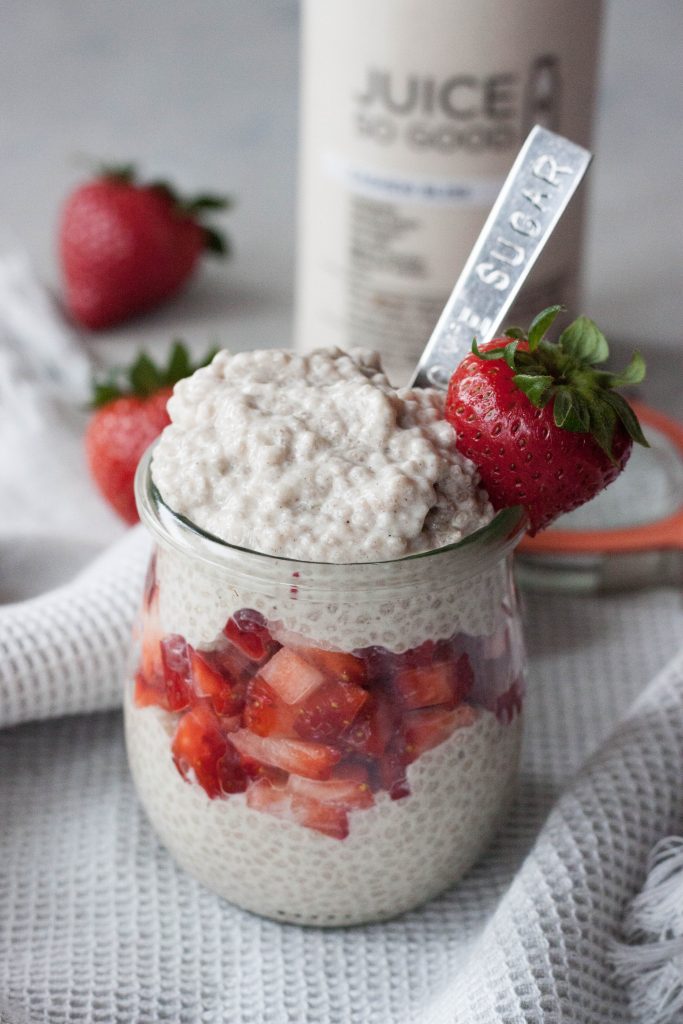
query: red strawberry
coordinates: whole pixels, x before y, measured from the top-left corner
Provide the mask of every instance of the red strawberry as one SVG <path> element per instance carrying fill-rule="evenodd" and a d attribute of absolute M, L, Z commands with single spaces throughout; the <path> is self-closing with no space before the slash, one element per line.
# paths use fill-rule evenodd
<path fill-rule="evenodd" d="M 260 737 L 246 728 L 231 734 L 231 741 L 244 759 L 254 761 L 292 773 L 314 779 L 325 779 L 329 777 L 332 769 L 338 762 L 341 756 L 338 750 L 328 745 L 285 738 Z"/>
<path fill-rule="evenodd" d="M 310 647 L 312 648 L 297 648 L 297 653 L 329 677 L 361 685 L 366 682 L 367 669 L 364 661 L 360 658 L 348 653 L 327 650 L 320 648 Z"/>
<path fill-rule="evenodd" d="M 450 660 L 417 667 L 408 667 L 397 672 L 392 683 L 402 706 L 408 710 L 440 705 L 455 706 L 469 695 L 473 682 L 473 674 L 468 656 L 463 653 L 456 661 Z"/>
<path fill-rule="evenodd" d="M 372 693 L 343 737 L 343 744 L 356 755 L 373 758 L 380 757 L 384 752 L 398 726 L 398 714 L 391 700 L 380 693 Z"/>
<path fill-rule="evenodd" d="M 175 711 L 183 710 L 189 706 L 192 695 L 192 686 L 189 651 L 188 646 L 183 637 L 177 634 L 170 634 L 161 639 L 161 657 L 165 682 L 166 704 L 168 710 Z"/>
<path fill-rule="evenodd" d="M 241 713 L 244 706 L 246 691 L 246 684 L 239 671 L 228 666 L 225 658 L 210 650 L 200 651 L 189 648 L 192 680 L 195 693 L 200 697 L 209 698 L 216 714 L 229 716 Z"/>
<path fill-rule="evenodd" d="M 325 677 L 321 672 L 293 650 L 283 647 L 260 669 L 260 674 L 279 698 L 289 704 L 297 703 L 324 683 Z"/>
<path fill-rule="evenodd" d="M 234 791 L 237 766 L 236 756 L 232 751 L 228 764 L 225 759 L 228 752 L 229 744 L 222 732 L 219 720 L 206 705 L 197 705 L 180 718 L 172 744 L 172 753 L 174 761 L 181 775 L 189 781 L 196 780 L 211 799 L 223 792 L 222 786 L 223 780 L 228 781 L 228 792 Z M 242 789 L 246 788 L 246 776 L 242 775 Z"/>
<path fill-rule="evenodd" d="M 556 344 L 545 340 L 544 334 L 562 308 L 554 305 L 537 316 L 526 334 L 516 328 L 479 349 L 474 342 L 473 351 L 457 368 L 450 381 L 446 403 L 446 417 L 456 430 L 456 446 L 477 465 L 481 479 L 495 509 L 523 504 L 527 511 L 531 535 L 549 525 L 556 517 L 585 503 L 616 478 L 628 460 L 633 441 L 648 446 L 634 412 L 615 388 L 641 382 L 646 366 L 637 352 L 624 372 L 616 375 L 597 368 L 609 355 L 607 340 L 591 320 L 581 316 L 562 332 Z"/>
<path fill-rule="evenodd" d="M 191 200 L 181 199 L 166 182 L 137 183 L 133 167 L 103 169 L 99 177 L 77 188 L 66 201 L 59 230 L 59 251 L 65 285 L 66 303 L 73 317 L 84 326 L 95 329 L 107 327 L 158 304 L 178 291 L 193 272 L 203 251 L 225 254 L 225 241 L 217 232 L 201 223 L 201 217 L 208 210 L 224 209 L 227 205 L 226 198 L 206 195 Z"/>
<path fill-rule="evenodd" d="M 249 807 L 318 831 L 333 838 L 342 839 L 348 835 L 348 820 L 345 808 L 331 803 L 324 803 L 306 796 L 293 793 L 278 785 L 274 785 L 262 778 L 250 786 L 247 792 L 247 803 Z"/>
<path fill-rule="evenodd" d="M 166 369 L 158 369 L 147 355 L 141 354 L 127 375 L 115 370 L 107 380 L 96 386 L 93 404 L 95 410 L 86 430 L 85 443 L 88 464 L 98 489 L 121 517 L 131 525 L 138 520 L 133 487 L 135 472 L 142 454 L 170 421 L 166 408 L 174 383 L 195 371 L 184 346 L 176 341 L 171 351 Z M 204 365 L 216 354 L 211 351 L 199 365 Z"/>
<path fill-rule="evenodd" d="M 397 673 L 394 682 L 398 697 L 402 705 L 407 709 L 413 709 L 442 704 L 455 704 L 455 697 L 451 681 L 453 673 L 453 666 L 448 662 L 417 668 L 410 668 Z"/>
<path fill-rule="evenodd" d="M 272 637 L 266 625 L 265 618 L 257 611 L 250 609 L 240 609 L 229 619 L 224 628 L 224 635 L 250 660 L 260 664 L 277 651 L 280 645 Z"/>
<path fill-rule="evenodd" d="M 404 734 L 405 742 L 404 759 L 406 763 L 410 763 L 420 757 L 422 753 L 437 746 L 446 740 L 456 728 L 472 725 L 478 716 L 477 710 L 469 705 L 461 705 L 453 709 L 442 707 L 432 707 L 409 712 L 404 718 Z"/>
<path fill-rule="evenodd" d="M 303 739 L 335 743 L 342 732 L 349 728 L 368 698 L 368 692 L 355 684 L 337 679 L 328 679 L 300 702 L 294 724 L 295 733 Z"/>
<path fill-rule="evenodd" d="M 257 675 L 248 684 L 244 719 L 246 727 L 259 736 L 294 736 L 294 726 L 297 714 L 297 706 L 288 704 L 280 699 L 272 688 Z"/>
<path fill-rule="evenodd" d="M 367 769 L 361 765 L 339 765 L 334 771 L 330 779 L 326 781 L 318 781 L 294 775 L 289 776 L 287 786 L 291 793 L 311 799 L 324 804 L 332 804 L 349 809 L 358 807 L 365 808 L 374 805 L 374 798 L 369 785 Z"/>

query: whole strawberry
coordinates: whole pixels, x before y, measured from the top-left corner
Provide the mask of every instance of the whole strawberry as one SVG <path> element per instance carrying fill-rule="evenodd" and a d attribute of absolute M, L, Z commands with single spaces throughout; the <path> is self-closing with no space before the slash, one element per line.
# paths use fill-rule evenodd
<path fill-rule="evenodd" d="M 226 253 L 225 239 L 212 228 L 201 222 L 206 211 L 223 209 L 229 204 L 225 197 L 201 195 L 193 199 L 182 199 L 167 182 L 138 183 L 133 167 L 103 169 L 97 178 L 79 187 L 69 196 L 63 209 L 59 231 L 59 251 L 64 281 L 66 306 L 75 320 L 88 328 L 97 329 L 108 327 L 156 305 L 177 292 L 191 275 L 204 251 L 221 255 Z"/>
<path fill-rule="evenodd" d="M 526 507 L 531 535 L 549 525 L 557 517 L 588 501 L 617 477 L 629 458 L 633 441 L 648 446 L 634 412 L 615 388 L 641 382 L 645 373 L 645 362 L 637 352 L 623 373 L 615 375 L 598 368 L 609 356 L 606 339 L 593 322 L 582 316 L 564 330 L 555 344 L 543 337 L 562 308 L 555 305 L 538 314 L 526 334 L 517 327 L 479 349 L 474 341 L 472 353 L 458 366 L 450 381 L 446 403 L 446 417 L 456 430 L 458 449 L 475 463 L 495 509 L 517 505 Z"/>
<path fill-rule="evenodd" d="M 128 373 L 114 372 L 107 381 L 96 386 L 93 404 L 95 410 L 86 429 L 85 442 L 87 460 L 92 477 L 101 493 L 120 516 L 131 525 L 138 520 L 133 487 L 135 472 L 142 454 L 170 421 L 165 407 L 174 383 L 193 372 L 197 367 L 192 365 L 183 344 L 176 342 L 172 349 L 167 367 L 159 370 L 146 354 L 141 354 Z M 199 365 L 204 365 L 212 359 L 216 351 L 211 351 Z"/>

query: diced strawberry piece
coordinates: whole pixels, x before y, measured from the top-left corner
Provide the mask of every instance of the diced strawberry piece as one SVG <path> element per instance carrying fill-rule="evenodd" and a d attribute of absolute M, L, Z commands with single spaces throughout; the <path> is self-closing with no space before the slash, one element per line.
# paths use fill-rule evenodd
<path fill-rule="evenodd" d="M 395 732 L 397 727 L 398 714 L 388 698 L 381 692 L 369 694 L 368 699 L 349 728 L 344 734 L 342 740 L 344 747 L 362 756 L 380 758 Z"/>
<path fill-rule="evenodd" d="M 223 733 L 227 735 L 242 727 L 242 714 L 237 714 L 232 716 L 225 716 L 223 715 L 219 716 L 220 727 Z"/>
<path fill-rule="evenodd" d="M 245 726 L 253 732 L 260 736 L 294 736 L 294 724 L 297 713 L 296 706 L 287 704 L 278 697 L 273 690 L 259 675 L 249 681 L 247 689 L 244 722 Z"/>
<path fill-rule="evenodd" d="M 363 650 L 362 655 L 366 668 L 367 679 L 370 687 L 386 686 L 392 678 L 398 664 L 398 656 L 379 646 L 372 646 Z"/>
<path fill-rule="evenodd" d="M 508 723 L 512 721 L 516 714 L 520 714 L 522 710 L 523 698 L 523 685 L 521 680 L 515 680 L 507 690 L 496 698 L 494 711 L 500 722 Z"/>
<path fill-rule="evenodd" d="M 272 637 L 267 627 L 265 618 L 257 611 L 250 609 L 241 609 L 230 618 L 224 628 L 224 635 L 250 660 L 261 664 L 274 654 L 280 645 Z"/>
<path fill-rule="evenodd" d="M 314 647 L 303 648 L 297 648 L 297 653 L 329 677 L 362 686 L 367 680 L 367 668 L 363 659 L 348 653 L 326 650 Z"/>
<path fill-rule="evenodd" d="M 316 668 L 293 651 L 282 647 L 261 669 L 260 674 L 280 699 L 289 704 L 294 704 L 300 701 L 323 683 L 325 679 L 324 675 Z"/>
<path fill-rule="evenodd" d="M 188 648 L 194 692 L 201 698 L 208 698 L 217 714 L 229 716 L 238 714 L 243 710 L 246 692 L 246 682 L 240 675 L 232 672 L 225 658 L 221 659 L 211 651 Z"/>
<path fill-rule="evenodd" d="M 163 677 L 156 677 L 150 682 L 142 671 L 138 671 L 135 676 L 134 695 L 134 703 L 139 707 L 158 706 L 166 709 L 166 694 L 163 681 Z"/>
<path fill-rule="evenodd" d="M 155 628 L 153 631 L 145 630 L 142 642 L 140 665 L 140 670 L 150 685 L 158 685 L 162 690 L 164 686 L 163 677 L 163 668 L 161 656 L 160 636 Z"/>
<path fill-rule="evenodd" d="M 469 697 L 472 691 L 474 683 L 474 674 L 470 660 L 467 654 L 463 653 L 455 662 L 455 670 L 453 684 L 456 703 L 459 703 Z"/>
<path fill-rule="evenodd" d="M 207 705 L 197 705 L 181 717 L 172 742 L 172 753 L 175 764 L 182 776 L 189 781 L 196 780 L 209 797 L 213 798 L 221 794 L 221 770 L 220 765 L 227 751 L 228 743 L 222 733 L 218 719 Z"/>
<path fill-rule="evenodd" d="M 240 755 L 243 767 L 248 777 L 255 782 L 267 781 L 274 786 L 282 788 L 286 784 L 288 777 L 288 773 L 278 768 L 269 765 L 263 764 L 242 755 Z"/>
<path fill-rule="evenodd" d="M 467 654 L 462 654 L 456 662 L 444 661 L 421 667 L 414 667 L 401 670 L 394 677 L 393 686 L 398 699 L 405 709 L 410 710 L 439 705 L 448 705 L 452 707 L 467 697 L 471 691 L 474 678 L 470 662 Z"/>
<path fill-rule="evenodd" d="M 451 683 L 453 675 L 453 666 L 447 662 L 421 667 L 407 668 L 397 673 L 394 680 L 394 686 L 399 702 L 407 709 L 415 709 L 434 705 L 454 703 L 454 695 Z"/>
<path fill-rule="evenodd" d="M 251 785 L 247 792 L 247 803 L 249 807 L 318 831 L 334 838 L 343 839 L 348 835 L 348 822 L 346 810 L 342 807 L 331 804 L 324 804 L 305 796 L 296 795 L 265 780 L 261 780 Z"/>
<path fill-rule="evenodd" d="M 389 792 L 391 799 L 395 800 L 410 795 L 410 790 L 406 776 L 406 767 L 403 740 L 396 737 L 391 743 L 380 759 L 377 766 L 378 776 L 381 788 Z"/>
<path fill-rule="evenodd" d="M 401 671 L 408 668 L 427 668 L 431 666 L 434 661 L 443 660 L 439 658 L 439 651 L 437 642 L 431 640 L 427 640 L 417 647 L 408 650 L 397 656 L 397 670 Z"/>
<path fill-rule="evenodd" d="M 368 692 L 355 684 L 329 678 L 318 687 L 297 705 L 298 709 L 293 728 L 300 738 L 322 742 L 336 742 L 341 734 L 350 727 L 358 713 L 368 699 Z"/>
<path fill-rule="evenodd" d="M 266 812 L 282 818 L 291 818 L 291 794 L 282 786 L 275 785 L 266 779 L 259 779 L 249 786 L 246 799 L 247 805 L 253 809 Z"/>
<path fill-rule="evenodd" d="M 334 804 L 349 809 L 358 807 L 365 808 L 374 804 L 374 798 L 369 783 L 367 770 L 363 765 L 338 765 L 328 781 L 317 781 L 290 774 L 287 785 L 292 794 L 309 798 L 324 804 Z"/>
<path fill-rule="evenodd" d="M 473 724 L 477 717 L 477 711 L 469 705 L 461 705 L 453 709 L 446 707 L 433 707 L 408 712 L 404 717 L 403 732 L 405 741 L 404 754 L 405 764 L 414 761 L 424 752 L 437 746 L 447 739 L 455 729 Z"/>
<path fill-rule="evenodd" d="M 156 628 L 146 630 L 143 638 L 139 669 L 135 677 L 134 700 L 139 707 L 152 706 L 157 706 L 167 710 L 171 710 L 167 690 L 160 637 Z"/>
<path fill-rule="evenodd" d="M 339 750 L 328 745 L 285 738 L 261 737 L 247 729 L 242 729 L 230 735 L 231 741 L 243 757 L 258 762 L 278 768 L 284 771 L 315 779 L 325 779 L 329 777 L 332 769 L 340 760 L 341 754 Z"/>
<path fill-rule="evenodd" d="M 162 639 L 160 645 L 167 704 L 168 710 L 175 711 L 183 710 L 190 705 L 192 693 L 192 684 L 188 646 L 184 638 L 178 634 L 169 634 Z"/>
<path fill-rule="evenodd" d="M 292 813 L 295 821 L 306 827 L 320 832 L 332 838 L 343 839 L 348 836 L 349 830 L 347 812 L 345 808 L 332 804 L 322 803 L 304 796 L 293 795 L 291 799 Z"/>
<path fill-rule="evenodd" d="M 217 772 L 219 784 L 222 793 L 227 794 L 246 791 L 248 779 L 239 754 L 230 741 L 226 741 L 226 753 L 220 758 L 217 764 Z"/>

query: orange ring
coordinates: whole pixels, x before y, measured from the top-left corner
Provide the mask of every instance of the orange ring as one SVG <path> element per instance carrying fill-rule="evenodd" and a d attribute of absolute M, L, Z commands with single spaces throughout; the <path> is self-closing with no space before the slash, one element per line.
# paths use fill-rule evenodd
<path fill-rule="evenodd" d="M 660 549 L 683 549 L 683 506 L 678 512 L 655 523 L 625 528 L 585 531 L 557 530 L 547 530 L 534 537 L 525 537 L 520 544 L 518 550 L 525 553 L 566 554 L 593 554 L 598 553 L 611 554 Z M 683 458 L 683 427 L 666 416 L 638 402 L 632 402 L 633 406 L 642 422 L 653 427 L 670 440 Z"/>

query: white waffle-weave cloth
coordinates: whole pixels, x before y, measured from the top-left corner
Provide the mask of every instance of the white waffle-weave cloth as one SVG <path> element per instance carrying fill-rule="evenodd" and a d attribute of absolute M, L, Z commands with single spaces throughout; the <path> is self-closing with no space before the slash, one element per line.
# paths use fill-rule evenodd
<path fill-rule="evenodd" d="M 648 856 L 658 840 L 680 831 L 683 808 L 683 666 L 680 594 L 664 589 L 605 598 L 528 596 L 527 616 L 530 668 L 525 747 L 519 799 L 494 846 L 458 886 L 419 910 L 387 924 L 343 930 L 304 929 L 259 919 L 220 900 L 182 872 L 161 847 L 135 798 L 126 765 L 119 713 L 77 715 L 0 731 L 0 1020 L 5 1024 L 159 1024 L 537 1024 L 651 1024 L 651 1016 L 630 1017 L 628 989 L 611 968 L 610 945 L 622 936 L 625 911 L 645 880 Z M 79 605 L 82 630 L 77 670 L 102 642 L 102 627 L 94 634 Z M 644 692 L 644 682 L 671 657 L 671 663 Z M 113 604 L 107 612 L 105 634 L 114 630 Z M 111 568 L 129 580 L 122 559 Z M 122 604 L 124 618 L 137 601 Z M 637 696 L 628 717 L 616 722 Z M 118 699 L 112 680 L 108 694 Z"/>
<path fill-rule="evenodd" d="M 0 605 L 0 727 L 33 720 L 120 706 L 123 682 L 127 669 L 133 629 L 141 598 L 146 565 L 151 546 L 142 526 L 127 531 L 124 536 L 78 571 L 66 582 L 35 597 Z M 11 544 L 15 572 L 37 570 L 32 555 L 36 546 L 40 557 L 49 561 L 63 552 L 67 575 L 75 555 L 83 557 L 77 545 L 66 546 L 62 538 L 14 539 Z M 9 561 L 5 551 L 3 561 Z"/>

